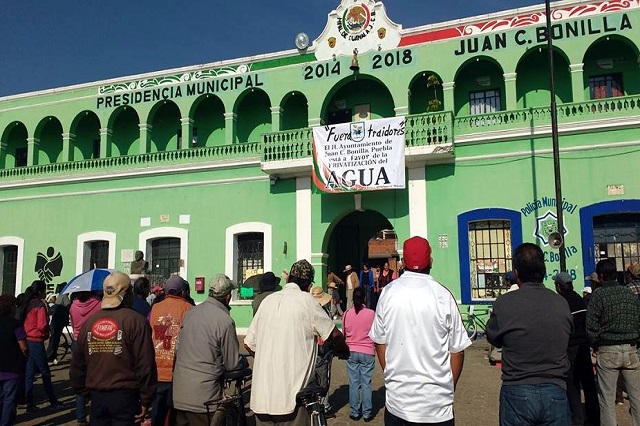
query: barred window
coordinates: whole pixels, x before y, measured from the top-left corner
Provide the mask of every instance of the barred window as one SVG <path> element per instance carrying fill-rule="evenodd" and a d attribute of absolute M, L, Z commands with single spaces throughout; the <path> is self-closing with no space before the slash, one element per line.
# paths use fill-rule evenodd
<path fill-rule="evenodd" d="M 492 113 L 501 110 L 501 99 L 499 90 L 486 90 L 488 91 L 470 92 L 470 115 L 475 115 Z"/>
<path fill-rule="evenodd" d="M 237 275 L 240 287 L 235 293 L 232 300 L 251 300 L 258 289 L 259 280 L 250 278 L 256 276 L 258 279 L 264 272 L 264 233 L 245 233 L 236 235 L 237 243 Z"/>
<path fill-rule="evenodd" d="M 508 290 L 507 286 L 503 285 L 502 278 L 504 274 L 512 269 L 512 253 L 511 222 L 507 220 L 470 221 L 468 235 L 469 241 L 471 296 L 472 300 L 489 300 L 494 299 Z"/>

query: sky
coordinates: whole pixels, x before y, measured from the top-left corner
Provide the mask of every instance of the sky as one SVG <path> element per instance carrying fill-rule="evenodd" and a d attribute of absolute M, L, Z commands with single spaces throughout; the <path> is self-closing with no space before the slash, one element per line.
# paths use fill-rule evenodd
<path fill-rule="evenodd" d="M 295 35 L 305 31 L 312 41 L 321 34 L 327 22 L 327 15 L 339 5 L 339 0 L 275 1 L 238 0 L 227 2 L 212 0 L 116 0 L 102 1 L 58 0 L 54 1 L 32 0 L 4 0 L 0 22 L 0 96 L 4 96 L 187 66 L 293 49 Z M 391 20 L 407 28 L 544 3 L 539 0 L 445 0 L 388 0 L 383 2 Z"/>

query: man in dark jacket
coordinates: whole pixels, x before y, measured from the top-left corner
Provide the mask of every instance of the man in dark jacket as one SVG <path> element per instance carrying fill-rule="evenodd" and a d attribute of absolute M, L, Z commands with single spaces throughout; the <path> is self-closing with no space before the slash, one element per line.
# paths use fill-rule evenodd
<path fill-rule="evenodd" d="M 89 395 L 91 400 L 91 424 L 98 425 L 117 423 L 134 425 L 146 416 L 153 401 L 157 384 L 157 376 L 154 347 L 152 341 L 152 331 L 145 318 L 129 308 L 133 300 L 129 275 L 119 272 L 114 272 L 106 278 L 103 285 L 104 295 L 101 309 L 85 322 L 78 336 L 77 345 L 73 355 L 69 373 L 71 385 L 77 394 Z"/>
<path fill-rule="evenodd" d="M 569 340 L 568 353 L 570 364 L 567 380 L 567 392 L 572 419 L 572 425 L 580 425 L 585 424 L 596 425 L 600 424 L 598 399 L 594 376 L 586 325 L 587 305 L 583 298 L 574 291 L 572 277 L 566 272 L 560 272 L 554 278 L 556 290 L 568 303 L 573 320 L 573 330 Z M 583 414 L 581 396 L 581 387 L 584 392 L 585 400 L 586 423 Z"/>
<path fill-rule="evenodd" d="M 514 251 L 513 266 L 519 290 L 504 294 L 495 301 L 486 331 L 487 340 L 496 347 L 502 347 L 502 381 L 499 415 L 501 426 L 542 424 L 565 425 L 570 421 L 566 390 L 566 379 L 569 366 L 567 349 L 573 323 L 567 301 L 543 285 L 546 269 L 542 250 L 534 244 L 524 243 Z"/>
<path fill-rule="evenodd" d="M 616 411 L 615 407 L 616 387 L 619 375 L 623 376 L 631 407 L 631 416 L 633 425 L 640 424 L 640 362 L 637 351 L 637 346 L 640 339 L 640 302 L 627 287 L 618 284 L 616 265 L 613 260 L 603 259 L 596 264 L 596 272 L 602 286 L 593 292 L 587 311 L 587 331 L 591 345 L 597 353 L 596 366 L 601 424 L 607 426 L 616 425 Z"/>

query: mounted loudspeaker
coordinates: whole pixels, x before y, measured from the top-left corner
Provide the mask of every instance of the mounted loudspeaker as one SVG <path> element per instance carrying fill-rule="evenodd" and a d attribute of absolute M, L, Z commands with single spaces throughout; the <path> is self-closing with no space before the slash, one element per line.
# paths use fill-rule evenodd
<path fill-rule="evenodd" d="M 310 42 L 308 35 L 305 33 L 300 33 L 296 36 L 295 40 L 295 44 L 298 50 L 304 50 L 308 48 L 309 46 L 309 40 Z"/>
<path fill-rule="evenodd" d="M 548 243 L 551 248 L 557 249 L 561 247 L 563 243 L 563 239 L 562 235 L 558 232 L 554 232 L 549 235 L 549 243 Z"/>

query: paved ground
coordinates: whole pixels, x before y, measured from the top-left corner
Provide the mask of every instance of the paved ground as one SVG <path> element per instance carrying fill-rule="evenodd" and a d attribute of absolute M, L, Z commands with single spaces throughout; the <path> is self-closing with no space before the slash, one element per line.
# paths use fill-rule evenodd
<path fill-rule="evenodd" d="M 500 385 L 500 374 L 499 367 L 490 366 L 487 359 L 488 344 L 484 340 L 480 340 L 467 350 L 464 369 L 456 393 L 455 412 L 457 425 L 498 425 L 498 397 Z M 68 357 L 66 361 L 52 369 L 56 394 L 70 408 L 56 413 L 49 412 L 40 381 L 36 385 L 36 398 L 41 400 L 39 411 L 33 414 L 26 414 L 23 409 L 18 411 L 18 425 L 75 425 L 74 398 L 68 384 Z M 348 382 L 345 361 L 335 360 L 333 365 L 330 395 L 330 402 L 337 416 L 327 422 L 331 425 L 337 426 L 363 422 L 354 422 L 349 419 L 348 394 Z M 375 418 L 371 425 L 382 425 L 384 412 L 384 390 L 381 371 L 377 363 L 373 381 L 373 401 Z M 618 407 L 618 426 L 630 426 L 629 402 L 625 401 L 624 405 Z M 255 424 L 251 415 L 249 425 Z"/>

